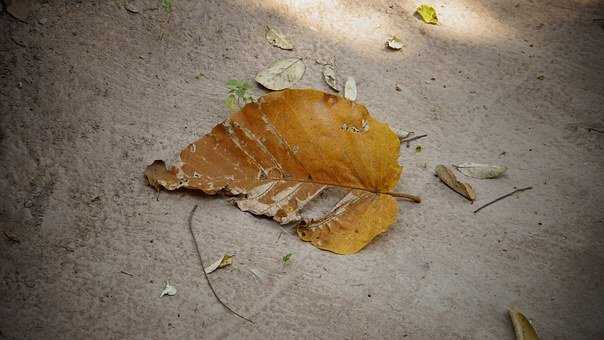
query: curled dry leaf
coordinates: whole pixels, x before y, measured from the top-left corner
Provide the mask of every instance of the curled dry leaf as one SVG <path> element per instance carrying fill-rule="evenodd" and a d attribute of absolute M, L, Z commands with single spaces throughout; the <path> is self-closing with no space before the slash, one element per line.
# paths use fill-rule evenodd
<path fill-rule="evenodd" d="M 532 326 L 530 322 L 522 313 L 518 311 L 513 309 L 509 309 L 508 311 L 513 324 L 517 340 L 539 340 L 538 336 L 535 330 Z"/>
<path fill-rule="evenodd" d="M 440 180 L 452 189 L 471 201 L 475 201 L 476 197 L 475 191 L 473 189 L 470 184 L 458 181 L 454 173 L 450 169 L 443 165 L 436 165 L 435 171 Z"/>
<path fill-rule="evenodd" d="M 436 11 L 432 6 L 423 4 L 417 8 L 416 12 L 422 20 L 426 23 L 435 25 L 438 24 L 438 20 L 437 16 Z"/>
<path fill-rule="evenodd" d="M 233 262 L 233 256 L 229 255 L 224 255 L 216 261 L 205 268 L 206 275 L 207 274 L 209 274 L 213 272 L 217 269 L 225 267 L 231 265 Z"/>
<path fill-rule="evenodd" d="M 266 32 L 265 37 L 270 44 L 285 50 L 293 50 L 294 46 L 287 38 L 286 36 L 277 29 L 271 26 L 266 26 Z"/>
<path fill-rule="evenodd" d="M 394 36 L 392 37 L 386 41 L 386 45 L 390 48 L 395 50 L 399 50 L 402 49 L 403 45 L 402 41 L 398 38 L 398 37 Z"/>
<path fill-rule="evenodd" d="M 498 165 L 492 165 L 473 163 L 462 163 L 458 165 L 453 165 L 458 171 L 467 176 L 480 179 L 490 179 L 497 178 L 503 175 L 507 171 L 507 167 Z"/>
<path fill-rule="evenodd" d="M 335 66 L 331 64 L 325 64 L 322 72 L 324 81 L 334 90 L 339 93 L 337 82 Z"/>
<path fill-rule="evenodd" d="M 345 98 L 351 100 L 351 101 L 355 101 L 357 97 L 357 87 L 354 78 L 350 77 L 348 77 L 345 84 L 344 93 Z"/>
<path fill-rule="evenodd" d="M 208 194 L 224 193 L 238 196 L 237 205 L 241 210 L 272 217 L 276 221 L 283 224 L 302 220 L 300 210 L 310 201 L 328 187 L 340 187 L 348 193 L 327 215 L 300 223 L 297 230 L 299 237 L 319 248 L 342 254 L 356 253 L 396 221 L 398 206 L 393 196 L 404 197 L 419 202 L 419 198 L 411 195 L 391 193 L 400 178 L 401 168 L 398 163 L 399 140 L 386 124 L 376 121 L 363 105 L 316 90 L 285 90 L 264 95 L 257 102 L 248 104 L 244 108 L 213 128 L 210 133 L 185 148 L 180 155 L 181 160 L 168 170 L 162 161 L 156 161 L 147 168 L 145 175 L 152 186 L 160 186 L 169 190 L 184 188 L 200 190 Z M 357 127 L 362 133 L 340 128 L 344 124 Z"/>
<path fill-rule="evenodd" d="M 255 80 L 268 89 L 273 90 L 282 90 L 290 87 L 302 78 L 306 67 L 301 58 L 289 58 L 287 59 L 279 60 L 274 62 L 266 69 L 257 74 Z"/>

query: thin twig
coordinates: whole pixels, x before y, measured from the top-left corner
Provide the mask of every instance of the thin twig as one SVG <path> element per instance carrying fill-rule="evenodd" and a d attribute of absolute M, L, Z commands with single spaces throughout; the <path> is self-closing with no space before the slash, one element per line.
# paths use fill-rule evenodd
<path fill-rule="evenodd" d="M 120 273 L 123 274 L 133 277 L 134 277 L 134 275 L 125 271 L 121 270 Z"/>
<path fill-rule="evenodd" d="M 196 250 L 201 264 L 203 274 L 207 283 L 213 294 L 219 303 L 226 309 L 235 315 L 251 323 L 255 323 L 253 321 L 241 315 L 232 309 L 223 302 L 217 294 L 212 285 L 205 270 L 206 267 L 203 260 L 194 232 L 193 233 L 192 221 L 194 214 L 198 207 L 196 204 L 191 211 L 188 221 L 190 233 L 191 233 Z"/>
<path fill-rule="evenodd" d="M 402 143 L 406 143 L 406 147 L 409 148 L 410 145 L 409 142 L 417 140 L 424 137 L 427 137 L 427 134 L 422 134 L 424 135 L 420 135 L 406 139 L 403 139 L 399 141 Z"/>
<path fill-rule="evenodd" d="M 589 127 L 589 128 L 586 129 L 589 131 L 594 131 L 600 133 L 604 133 L 604 131 L 597 129 Z"/>
<path fill-rule="evenodd" d="M 473 213 L 476 213 L 486 207 L 501 200 L 514 194 L 518 192 L 520 192 L 532 189 L 532 186 L 527 187 L 518 189 L 517 189 L 507 194 L 501 196 L 490 202 L 485 204 L 474 211 Z"/>

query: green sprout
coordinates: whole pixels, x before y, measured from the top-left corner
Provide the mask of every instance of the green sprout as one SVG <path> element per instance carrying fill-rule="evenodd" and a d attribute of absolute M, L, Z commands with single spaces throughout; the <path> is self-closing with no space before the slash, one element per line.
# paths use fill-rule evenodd
<path fill-rule="evenodd" d="M 227 82 L 228 94 L 225 100 L 225 104 L 230 111 L 233 112 L 239 111 L 241 107 L 242 107 L 246 104 L 255 101 L 252 95 L 247 92 L 251 89 L 251 85 L 245 81 L 235 80 L 232 79 Z"/>
<path fill-rule="evenodd" d="M 283 256 L 282 260 L 284 264 L 288 263 L 288 262 L 293 254 L 294 253 L 289 252 L 291 253 L 289 253 L 284 256 Z"/>
<path fill-rule="evenodd" d="M 161 5 L 166 13 L 170 13 L 172 12 L 172 8 L 173 0 L 161 0 Z"/>

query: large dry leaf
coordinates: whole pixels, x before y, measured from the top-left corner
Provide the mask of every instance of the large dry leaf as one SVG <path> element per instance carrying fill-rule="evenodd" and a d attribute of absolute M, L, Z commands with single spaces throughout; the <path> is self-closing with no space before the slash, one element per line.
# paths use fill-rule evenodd
<path fill-rule="evenodd" d="M 466 198 L 471 201 L 474 201 L 476 198 L 476 194 L 470 184 L 458 181 L 454 173 L 450 169 L 443 165 L 436 165 L 435 171 L 440 180 L 452 189 Z"/>
<path fill-rule="evenodd" d="M 520 312 L 513 309 L 509 309 L 508 311 L 513 324 L 517 340 L 539 340 L 538 336 L 535 330 L 528 319 Z"/>
<path fill-rule="evenodd" d="M 272 217 L 279 223 L 301 221 L 300 209 L 329 186 L 344 188 L 349 192 L 328 215 L 313 221 L 305 221 L 299 225 L 298 232 L 300 237 L 320 248 L 345 255 L 359 251 L 376 236 L 386 231 L 396 218 L 398 207 L 390 192 L 398 182 L 401 172 L 398 162 L 399 140 L 386 124 L 376 121 L 364 106 L 337 96 L 314 90 L 285 90 L 264 95 L 255 103 L 251 103 L 214 128 L 210 133 L 185 148 L 180 155 L 181 160 L 168 171 L 162 161 L 156 161 L 147 168 L 145 175 L 152 186 L 173 190 L 179 188 L 197 189 L 209 194 L 221 192 L 241 197 L 236 203 L 241 210 Z M 341 129 L 343 125 L 357 129 Z"/>
<path fill-rule="evenodd" d="M 269 67 L 258 73 L 255 79 L 256 81 L 268 89 L 273 90 L 282 90 L 290 87 L 302 78 L 306 68 L 304 62 L 299 58 L 287 58 L 289 59 L 278 60 L 272 63 Z"/>

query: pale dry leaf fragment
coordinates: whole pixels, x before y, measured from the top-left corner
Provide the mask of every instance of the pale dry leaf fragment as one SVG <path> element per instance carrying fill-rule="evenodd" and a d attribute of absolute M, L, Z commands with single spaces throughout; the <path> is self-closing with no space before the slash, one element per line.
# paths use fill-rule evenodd
<path fill-rule="evenodd" d="M 497 178 L 501 176 L 507 171 L 507 167 L 499 165 L 491 165 L 467 162 L 456 165 L 453 165 L 458 171 L 467 176 L 479 179 L 492 179 Z"/>
<path fill-rule="evenodd" d="M 328 187 L 337 187 L 349 194 L 331 213 L 298 225 L 298 236 L 322 249 L 342 254 L 349 254 L 359 251 L 378 235 L 386 231 L 396 219 L 398 206 L 393 196 L 404 197 L 420 202 L 416 196 L 391 192 L 397 185 L 402 170 L 398 162 L 400 142 L 387 125 L 374 119 L 362 104 L 353 103 L 341 97 L 315 90 L 287 90 L 270 93 L 249 104 L 212 129 L 210 133 L 183 149 L 180 155 L 181 160 L 168 170 L 163 163 L 154 162 L 146 173 L 149 177 L 157 173 L 160 178 L 148 178 L 149 183 L 173 190 L 180 188 L 200 190 L 208 194 L 222 193 L 237 196 L 236 204 L 241 210 L 270 217 L 282 224 L 301 221 L 301 209 Z M 343 123 L 359 127 L 363 132 L 355 133 L 352 139 L 350 132 L 340 129 Z"/>
<path fill-rule="evenodd" d="M 303 77 L 306 67 L 302 59 L 300 58 L 289 58 L 275 61 L 267 68 L 257 74 L 255 80 L 266 88 L 272 90 L 282 90 L 290 87 Z"/>
<path fill-rule="evenodd" d="M 174 296 L 177 292 L 176 288 L 169 283 L 169 281 L 164 281 L 164 285 L 162 291 L 160 295 L 160 297 L 161 297 L 165 296 L 163 295 Z"/>
<path fill-rule="evenodd" d="M 539 339 L 537 334 L 530 322 L 521 312 L 514 309 L 509 309 L 508 311 L 514 328 L 517 340 L 537 340 Z"/>
<path fill-rule="evenodd" d="M 402 141 L 407 138 L 411 136 L 415 132 L 396 128 L 393 128 L 394 131 L 399 139 L 400 140 Z"/>
<path fill-rule="evenodd" d="M 471 201 L 475 201 L 476 197 L 475 191 L 473 189 L 470 184 L 458 181 L 454 173 L 450 169 L 443 165 L 436 165 L 435 171 L 440 180 L 452 189 L 466 198 Z"/>
<path fill-rule="evenodd" d="M 357 87 L 354 78 L 350 77 L 348 77 L 345 84 L 344 93 L 344 97 L 349 100 L 354 101 L 357 99 Z"/>
<path fill-rule="evenodd" d="M 323 70 L 322 72 L 324 81 L 334 90 L 337 92 L 339 92 L 338 84 L 337 83 L 336 70 L 334 65 L 330 64 L 327 64 L 323 66 Z"/>
<path fill-rule="evenodd" d="M 392 48 L 390 49 L 398 50 L 402 49 L 403 45 L 402 41 L 396 36 L 391 36 L 393 37 L 389 38 L 386 42 L 387 47 Z"/>
<path fill-rule="evenodd" d="M 265 37 L 268 42 L 272 45 L 280 48 L 286 50 L 293 50 L 294 46 L 287 38 L 283 33 L 276 28 L 266 25 L 266 32 Z"/>
<path fill-rule="evenodd" d="M 215 271 L 216 269 L 223 268 L 232 264 L 233 262 L 233 256 L 229 255 L 224 255 L 213 263 L 211 264 L 207 267 L 205 269 L 206 274 L 209 274 Z"/>

